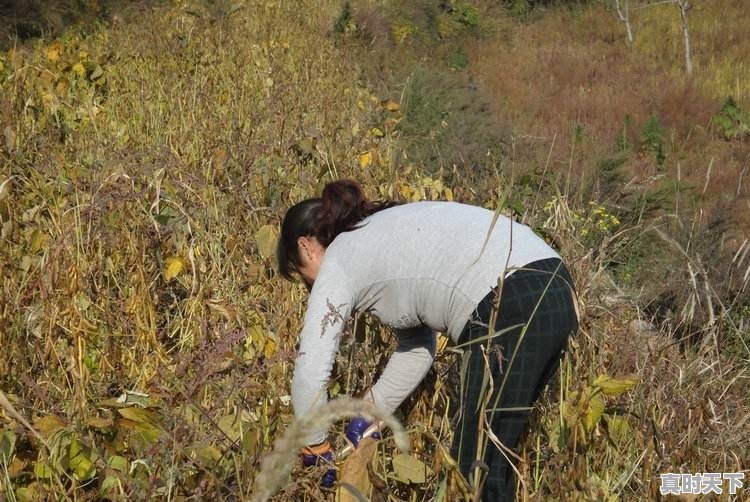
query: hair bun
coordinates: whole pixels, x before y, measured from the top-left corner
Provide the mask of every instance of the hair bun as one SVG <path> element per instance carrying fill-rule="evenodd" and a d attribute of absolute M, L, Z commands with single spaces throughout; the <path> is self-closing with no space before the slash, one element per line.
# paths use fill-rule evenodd
<path fill-rule="evenodd" d="M 318 212 L 317 235 L 323 245 L 328 245 L 339 233 L 353 229 L 367 215 L 368 202 L 359 184 L 351 180 L 339 180 L 326 184 L 321 196 L 321 206 Z"/>

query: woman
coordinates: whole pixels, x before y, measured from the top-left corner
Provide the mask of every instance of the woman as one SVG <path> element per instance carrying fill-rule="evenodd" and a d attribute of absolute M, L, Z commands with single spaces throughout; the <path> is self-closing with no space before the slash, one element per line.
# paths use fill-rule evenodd
<path fill-rule="evenodd" d="M 296 416 L 306 416 L 327 401 L 326 391 L 342 331 L 353 312 L 369 312 L 395 331 L 399 343 L 382 374 L 366 396 L 390 413 L 413 391 L 429 370 L 435 353 L 435 331 L 443 332 L 470 353 L 464 369 L 461 410 L 452 450 L 463 475 L 483 482 L 482 501 L 513 500 L 515 489 L 513 470 L 496 441 L 509 448 L 515 448 L 526 425 L 528 412 L 557 366 L 568 339 L 578 327 L 571 279 L 558 254 L 527 227 L 479 207 L 450 202 L 421 202 L 402 204 L 367 201 L 357 182 L 343 180 L 327 184 L 320 198 L 307 199 L 290 208 L 285 216 L 278 245 L 279 270 L 286 279 L 299 274 L 310 290 L 291 391 Z M 309 431 L 302 461 L 307 465 L 333 458 L 325 430 Z M 355 447 L 368 424 L 363 420 L 354 420 L 346 430 Z M 480 435 L 489 423 L 496 438 L 480 442 Z M 332 486 L 336 471 L 328 470 L 322 484 Z M 491 380 L 485 380 L 485 367 L 489 368 Z M 488 330 L 490 320 L 495 319 L 493 331 Z M 491 381 L 492 395 L 485 395 Z"/>

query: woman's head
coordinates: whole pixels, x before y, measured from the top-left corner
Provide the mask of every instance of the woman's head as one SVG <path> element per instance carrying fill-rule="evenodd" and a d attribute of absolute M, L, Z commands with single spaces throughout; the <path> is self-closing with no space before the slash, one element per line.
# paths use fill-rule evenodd
<path fill-rule="evenodd" d="M 279 271 L 286 279 L 292 279 L 294 273 L 300 273 L 309 285 L 314 280 L 325 250 L 340 233 L 355 230 L 363 219 L 378 211 L 393 206 L 395 202 L 374 202 L 368 201 L 358 183 L 350 180 L 339 180 L 326 185 L 320 197 L 305 200 L 291 207 L 284 217 L 277 249 L 277 256 Z"/>

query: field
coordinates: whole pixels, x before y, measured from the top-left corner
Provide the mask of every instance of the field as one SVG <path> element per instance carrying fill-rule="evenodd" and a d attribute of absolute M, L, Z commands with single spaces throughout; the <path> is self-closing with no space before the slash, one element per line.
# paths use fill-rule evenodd
<path fill-rule="evenodd" d="M 15 17 L 0 9 L 0 335 L 0 500 L 250 500 L 272 490 L 274 501 L 347 499 L 317 486 L 321 472 L 296 465 L 296 437 L 288 394 L 307 290 L 277 276 L 274 244 L 285 209 L 337 178 L 358 179 L 372 198 L 455 200 L 496 209 L 531 226 L 559 249 L 570 266 L 579 295 L 582 327 L 535 413 L 518 456 L 518 500 L 694 500 L 688 495 L 662 497 L 659 474 L 750 471 L 750 186 L 750 43 L 744 34 L 750 17 L 741 0 L 697 1 L 690 14 L 694 75 L 685 75 L 679 13 L 672 4 L 632 10 L 634 41 L 629 43 L 610 3 L 379 1 L 135 1 L 61 0 L 35 3 Z M 449 458 L 460 358 L 447 344 L 421 387 L 395 414 L 408 433 L 409 457 L 400 456 L 391 432 L 377 444 L 369 475 L 372 501 L 449 501 L 473 498 Z M 368 388 L 393 349 L 388 329 L 360 316 L 343 342 L 329 394 L 354 397 Z M 331 415 L 333 442 L 340 444 L 345 421 Z M 285 432 L 290 460 L 270 455 Z M 750 500 L 746 488 L 714 500 Z M 268 459 L 276 478 L 259 474 Z"/>

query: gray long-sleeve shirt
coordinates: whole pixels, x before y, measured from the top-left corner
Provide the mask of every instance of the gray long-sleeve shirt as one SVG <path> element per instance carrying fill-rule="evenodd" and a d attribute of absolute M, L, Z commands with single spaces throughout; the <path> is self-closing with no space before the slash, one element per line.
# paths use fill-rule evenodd
<path fill-rule="evenodd" d="M 304 416 L 327 401 L 326 390 L 343 328 L 353 311 L 371 313 L 396 332 L 398 346 L 379 379 L 368 394 L 375 404 L 392 412 L 414 389 L 424 377 L 432 364 L 435 348 L 434 331 L 443 331 L 456 342 L 473 309 L 498 282 L 498 278 L 534 261 L 560 256 L 529 228 L 500 215 L 493 228 L 493 212 L 483 208 L 451 202 L 418 202 L 391 207 L 365 219 L 359 229 L 338 235 L 327 249 L 309 297 L 291 389 L 292 401 L 296 417 Z M 327 430 L 310 431 L 307 438 L 309 445 L 325 440 Z M 483 250 L 483 245 L 492 227 L 492 233 Z"/>

